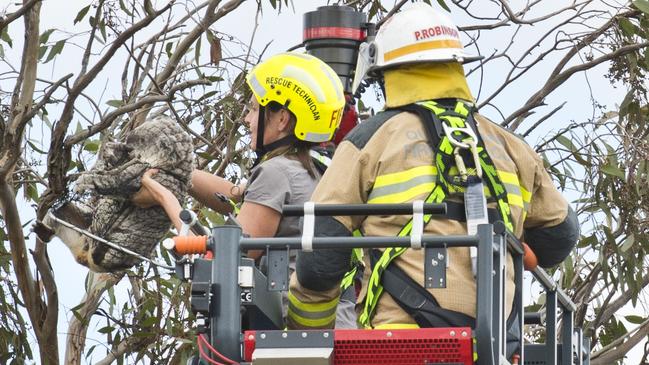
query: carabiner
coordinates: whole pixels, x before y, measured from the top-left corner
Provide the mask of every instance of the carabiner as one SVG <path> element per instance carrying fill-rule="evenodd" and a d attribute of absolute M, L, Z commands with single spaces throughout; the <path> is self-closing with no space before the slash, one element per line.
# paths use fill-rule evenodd
<path fill-rule="evenodd" d="M 445 134 L 448 139 L 453 146 L 466 149 L 470 149 L 470 142 L 460 141 L 454 138 L 453 133 L 459 132 L 464 134 L 467 136 L 477 145 L 477 137 L 475 133 L 472 128 L 468 127 L 453 127 L 446 125 L 448 124 L 443 123 L 442 126 Z"/>
<path fill-rule="evenodd" d="M 480 164 L 480 160 L 477 148 L 477 136 L 471 127 L 451 127 L 446 124 L 442 124 L 444 132 L 450 143 L 455 147 L 454 151 L 455 161 L 460 175 L 466 180 L 467 172 L 466 167 L 460 153 L 460 149 L 467 149 L 471 152 L 474 162 L 477 177 L 482 177 L 482 168 Z M 457 132 L 462 133 L 468 137 L 460 141 L 454 138 L 453 133 Z"/>
<path fill-rule="evenodd" d="M 472 140 L 468 142 L 467 142 L 473 158 L 476 174 L 477 177 L 482 178 L 482 168 L 480 163 L 480 159 L 477 147 L 477 142 L 476 140 Z"/>
<path fill-rule="evenodd" d="M 455 147 L 454 152 L 455 163 L 459 174 L 466 183 L 466 181 L 468 176 L 468 172 L 467 171 L 466 166 L 460 153 L 461 148 L 459 147 Z"/>

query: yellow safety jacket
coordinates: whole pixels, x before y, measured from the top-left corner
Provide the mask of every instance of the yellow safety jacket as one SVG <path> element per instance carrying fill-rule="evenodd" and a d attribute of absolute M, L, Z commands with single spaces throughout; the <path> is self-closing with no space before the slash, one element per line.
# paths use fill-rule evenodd
<path fill-rule="evenodd" d="M 439 181 L 434 151 L 429 144 L 422 122 L 416 114 L 395 111 L 385 113 L 364 122 L 350 133 L 338 147 L 330 166 L 312 196 L 313 202 L 328 204 L 384 203 L 402 203 L 425 199 L 431 195 Z M 524 141 L 478 114 L 474 114 L 478 129 L 504 189 L 511 219 L 508 225 L 515 236 L 521 238 L 524 230 L 562 226 L 568 215 L 568 204 L 554 186 L 540 158 Z M 326 285 L 316 282 L 318 277 L 328 280 L 327 269 L 336 267 L 335 254 L 315 251 L 303 260 L 298 259 L 297 273 L 291 278 L 289 298 L 294 311 L 289 308 L 289 328 L 330 328 L 335 320 L 335 310 L 340 290 L 339 285 Z M 468 248 L 450 248 L 448 252 L 447 285 L 446 289 L 428 289 L 441 307 L 476 317 L 476 286 L 472 271 Z M 408 216 L 363 216 L 341 217 L 319 217 L 315 226 L 328 231 L 351 232 L 359 228 L 367 236 L 396 236 L 410 220 Z M 389 296 L 378 293 L 372 316 L 366 323 L 372 327 L 415 325 L 414 320 Z M 405 250 L 389 264 L 396 265 L 418 283 L 424 286 L 423 251 Z M 424 233 L 437 235 L 466 234 L 466 224 L 457 220 L 434 219 L 425 226 Z M 506 281 L 507 288 L 506 309 L 511 310 L 514 291 L 512 263 L 509 257 Z M 359 302 L 368 299 L 367 290 L 371 277 L 371 270 L 366 270 Z M 499 203 L 492 198 L 488 207 L 496 209 Z M 452 194 L 447 199 L 462 202 L 461 198 Z M 370 267 L 369 254 L 364 256 L 366 267 Z M 565 245 L 561 238 L 551 244 Z M 360 311 L 365 307 L 363 303 L 356 307 Z M 566 233 L 575 235 L 571 227 Z M 327 231 L 325 235 L 336 235 Z"/>

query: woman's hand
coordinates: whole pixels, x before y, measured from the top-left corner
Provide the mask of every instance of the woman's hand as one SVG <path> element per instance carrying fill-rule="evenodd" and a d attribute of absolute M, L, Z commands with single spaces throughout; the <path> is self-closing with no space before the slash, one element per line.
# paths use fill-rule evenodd
<path fill-rule="evenodd" d="M 134 194 L 131 200 L 135 205 L 141 208 L 149 208 L 153 206 L 161 206 L 177 230 L 180 231 L 183 223 L 180 221 L 179 214 L 182 208 L 177 198 L 172 192 L 152 178 L 160 170 L 154 169 L 148 169 L 143 175 L 141 181 L 142 186 L 140 190 Z"/>
<path fill-rule="evenodd" d="M 157 169 L 148 169 L 143 175 L 141 181 L 141 189 L 132 196 L 131 201 L 137 206 L 141 208 L 149 208 L 153 206 L 160 205 L 160 201 L 159 198 L 161 194 L 159 192 L 160 187 L 164 188 L 157 182 L 152 177 L 160 171 Z"/>

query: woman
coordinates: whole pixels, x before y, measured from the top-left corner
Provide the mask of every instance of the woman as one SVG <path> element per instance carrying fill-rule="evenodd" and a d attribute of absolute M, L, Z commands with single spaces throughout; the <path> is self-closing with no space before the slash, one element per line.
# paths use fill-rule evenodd
<path fill-rule="evenodd" d="M 300 235 L 299 217 L 281 217 L 282 206 L 286 204 L 301 204 L 308 201 L 320 177 L 311 160 L 310 149 L 313 145 L 331 140 L 341 118 L 345 101 L 341 82 L 333 70 L 323 62 L 309 54 L 285 53 L 274 56 L 253 68 L 247 78 L 247 82 L 253 94 L 249 102 L 244 120 L 251 132 L 251 144 L 258 156 L 245 189 L 217 176 L 196 169 L 192 174 L 192 196 L 210 208 L 223 212 L 229 209 L 215 197 L 216 192 L 234 200 L 243 201 L 237 218 L 244 232 L 252 237 L 292 237 Z M 156 171 L 150 169 L 142 178 L 142 189 L 134 196 L 133 201 L 140 206 L 161 205 L 178 230 L 182 224 L 178 216 L 182 206 L 171 193 L 152 178 Z M 258 259 L 263 252 L 249 252 L 249 256 Z"/>

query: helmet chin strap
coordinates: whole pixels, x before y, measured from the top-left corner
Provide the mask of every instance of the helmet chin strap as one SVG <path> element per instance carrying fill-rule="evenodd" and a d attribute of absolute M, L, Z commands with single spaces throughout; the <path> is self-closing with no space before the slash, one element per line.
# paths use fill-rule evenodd
<path fill-rule="evenodd" d="M 298 139 L 292 134 L 288 135 L 268 144 L 263 143 L 264 138 L 265 126 L 265 112 L 266 108 L 264 106 L 260 106 L 259 111 L 257 127 L 257 137 L 256 141 L 255 152 L 257 156 L 253 165 L 255 167 L 264 160 L 264 156 L 270 152 L 280 147 L 292 144 L 294 142 Z"/>
<path fill-rule="evenodd" d="M 259 107 L 257 127 L 257 134 L 255 150 L 257 158 L 255 162 L 256 166 L 263 156 L 267 151 L 264 150 L 263 139 L 264 141 L 265 121 L 265 113 L 266 107 L 260 105 Z"/>

